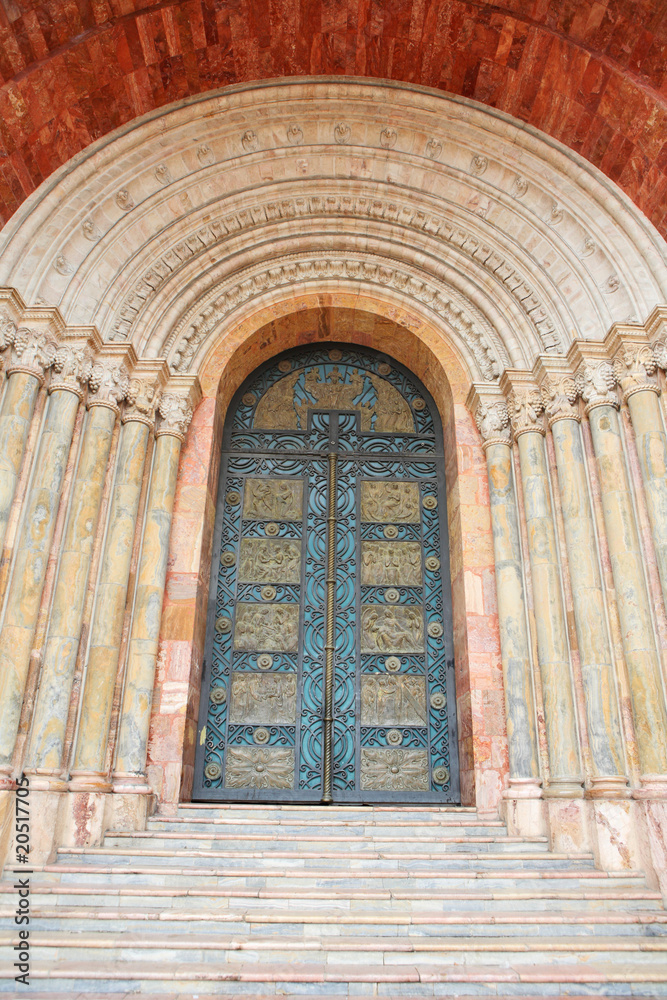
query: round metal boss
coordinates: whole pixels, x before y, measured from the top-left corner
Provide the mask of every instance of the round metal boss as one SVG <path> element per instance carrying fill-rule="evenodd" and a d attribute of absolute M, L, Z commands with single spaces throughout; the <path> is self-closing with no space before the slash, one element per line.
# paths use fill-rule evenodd
<path fill-rule="evenodd" d="M 230 567 L 234 565 L 236 561 L 236 557 L 233 551 L 224 551 L 221 555 L 220 560 L 221 564 L 226 567 Z"/>
<path fill-rule="evenodd" d="M 434 510 L 437 506 L 437 498 L 433 495 L 428 495 L 423 498 L 423 505 L 425 509 L 430 510 Z"/>
<path fill-rule="evenodd" d="M 242 403 L 247 406 L 252 406 L 256 401 L 256 397 L 252 393 L 248 392 L 243 395 L 242 399 Z"/>
<path fill-rule="evenodd" d="M 385 667 L 388 672 L 397 672 L 400 668 L 401 665 L 399 657 L 391 656 L 385 660 Z"/>
<path fill-rule="evenodd" d="M 431 707 L 435 710 L 439 710 L 443 709 L 446 705 L 446 698 L 443 692 L 436 692 L 431 695 L 430 702 Z"/>
<path fill-rule="evenodd" d="M 439 766 L 434 769 L 432 775 L 434 783 L 444 785 L 449 781 L 449 772 L 447 768 L 443 766 Z"/>
<path fill-rule="evenodd" d="M 396 603 L 399 599 L 400 596 L 398 590 L 394 588 L 388 588 L 384 593 L 385 600 L 390 603 Z"/>
<path fill-rule="evenodd" d="M 429 636 L 436 638 L 441 637 L 443 633 L 443 629 L 442 625 L 438 622 L 430 622 L 427 629 Z"/>
<path fill-rule="evenodd" d="M 226 616 L 219 616 L 215 622 L 215 630 L 220 634 L 226 634 L 230 632 L 232 628 L 232 623 L 230 618 Z"/>
<path fill-rule="evenodd" d="M 254 732 L 253 737 L 256 744 L 262 745 L 268 742 L 269 738 L 269 733 L 267 729 L 263 727 L 258 727 Z"/>
<path fill-rule="evenodd" d="M 285 373 L 290 371 L 292 367 L 291 362 L 287 360 L 283 360 L 278 363 L 278 368 L 280 372 Z"/>
<path fill-rule="evenodd" d="M 337 362 L 341 361 L 343 356 L 341 351 L 338 349 L 332 349 L 329 353 L 329 359 L 333 362 Z"/>
<path fill-rule="evenodd" d="M 273 657 L 268 654 L 260 654 L 257 659 L 257 666 L 262 670 L 267 670 L 271 668 L 273 664 Z"/>
<path fill-rule="evenodd" d="M 271 586 L 266 586 L 261 588 L 261 596 L 263 600 L 270 601 L 274 600 L 276 596 L 277 592 L 275 587 Z"/>
<path fill-rule="evenodd" d="M 387 525 L 384 529 L 383 533 L 386 538 L 391 539 L 396 538 L 398 534 L 398 528 L 394 525 Z"/>
<path fill-rule="evenodd" d="M 396 729 L 392 729 L 387 732 L 386 737 L 388 743 L 392 745 L 397 745 L 402 743 L 403 737 L 400 731 Z"/>
<path fill-rule="evenodd" d="M 220 764 L 216 763 L 209 763 L 204 770 L 205 777 L 210 780 L 215 780 L 220 777 L 221 773 L 221 768 Z"/>
<path fill-rule="evenodd" d="M 426 404 L 423 398 L 416 398 L 413 402 L 413 407 L 415 411 L 421 411 L 425 409 Z"/>
<path fill-rule="evenodd" d="M 426 569 L 432 572 L 437 572 L 440 568 L 440 561 L 437 557 L 433 556 L 428 556 L 425 561 L 425 565 Z"/>
<path fill-rule="evenodd" d="M 383 376 L 387 376 L 387 375 L 391 374 L 391 370 L 392 370 L 390 365 L 386 363 L 381 363 L 378 367 L 378 373 Z"/>
<path fill-rule="evenodd" d="M 227 504 L 231 505 L 235 505 L 239 503 L 241 498 L 239 492 L 235 490 L 232 490 L 227 493 L 226 498 Z"/>
<path fill-rule="evenodd" d="M 276 536 L 279 531 L 279 525 L 273 522 L 269 522 L 264 526 L 265 535 L 270 536 Z"/>
<path fill-rule="evenodd" d="M 215 705 L 221 705 L 225 703 L 227 698 L 226 687 L 218 686 L 211 689 L 209 697 L 211 702 Z"/>

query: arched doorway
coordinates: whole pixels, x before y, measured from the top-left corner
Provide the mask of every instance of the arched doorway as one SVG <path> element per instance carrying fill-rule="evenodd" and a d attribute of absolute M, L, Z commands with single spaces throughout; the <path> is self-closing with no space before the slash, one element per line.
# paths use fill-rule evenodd
<path fill-rule="evenodd" d="M 324 344 L 291 350 L 254 371 L 232 400 L 225 424 L 214 541 L 194 794 L 196 800 L 335 802 L 459 802 L 459 787 L 452 625 L 442 431 L 436 407 L 422 385 L 402 365 L 377 352 L 347 344 Z"/>

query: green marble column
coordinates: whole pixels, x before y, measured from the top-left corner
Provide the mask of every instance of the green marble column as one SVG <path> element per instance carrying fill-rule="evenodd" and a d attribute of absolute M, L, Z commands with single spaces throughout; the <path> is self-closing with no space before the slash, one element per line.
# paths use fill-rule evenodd
<path fill-rule="evenodd" d="M 126 418 L 121 431 L 116 473 L 94 612 L 71 784 L 81 788 L 107 787 L 105 761 L 130 571 L 132 551 L 151 421 L 131 411 Z"/>
<path fill-rule="evenodd" d="M 519 530 L 506 411 L 503 403 L 479 407 L 476 420 L 484 441 L 488 473 L 494 550 L 500 638 L 504 685 L 509 752 L 510 783 L 534 785 L 536 790 L 539 783 L 539 769 L 535 713 L 531 678 L 530 649 L 526 615 Z"/>
<path fill-rule="evenodd" d="M 15 370 L 10 373 L 0 412 L 0 553 L 3 548 L 8 522 L 22 463 L 35 405 L 43 378 L 37 374 L 21 370 Z"/>
<path fill-rule="evenodd" d="M 62 759 L 71 692 L 94 542 L 118 407 L 124 388 L 122 375 L 117 392 L 103 400 L 93 398 L 84 432 L 54 593 L 39 688 L 26 761 L 26 771 L 48 772 L 56 779 L 61 777 Z"/>
<path fill-rule="evenodd" d="M 76 416 L 81 394 L 74 388 L 57 387 L 52 391 L 35 461 L 34 475 L 25 504 L 23 522 L 17 548 L 15 563 L 9 587 L 5 617 L 0 637 L 0 767 L 10 766 L 20 718 L 23 696 L 47 565 Z"/>
<path fill-rule="evenodd" d="M 186 398 L 167 395 L 162 397 L 159 408 L 163 421 L 157 432 L 151 480 L 145 516 L 141 556 L 137 580 L 114 777 L 114 791 L 148 792 L 145 775 L 148 735 L 169 548 L 169 538 L 181 444 L 192 413 Z"/>
<path fill-rule="evenodd" d="M 565 538 L 572 589 L 573 607 L 585 700 L 588 736 L 593 771 L 591 778 L 593 793 L 607 796 L 621 794 L 627 783 L 616 689 L 615 674 L 606 622 L 604 596 L 597 554 L 597 543 L 587 481 L 585 458 L 577 416 L 571 414 L 566 402 L 566 411 L 552 418 L 551 423 L 564 525 Z"/>
<path fill-rule="evenodd" d="M 586 366 L 584 370 L 586 385 L 583 395 L 586 402 L 598 472 L 607 540 L 609 549 L 624 651 L 629 676 L 636 736 L 642 775 L 661 775 L 667 773 L 667 716 L 660 678 L 660 666 L 656 650 L 648 596 L 643 570 L 643 558 L 634 513 L 616 401 L 611 392 L 605 389 L 600 377 L 606 374 L 613 385 L 611 366 L 603 364 L 596 367 Z"/>
<path fill-rule="evenodd" d="M 579 746 L 559 562 L 551 499 L 543 427 L 537 422 L 541 406 L 541 396 L 535 389 L 522 389 L 511 392 L 510 407 L 514 432 L 518 445 L 534 604 L 534 613 L 539 667 L 541 676 L 550 769 L 549 785 L 544 794 L 570 798 L 583 796 L 583 778 Z"/>

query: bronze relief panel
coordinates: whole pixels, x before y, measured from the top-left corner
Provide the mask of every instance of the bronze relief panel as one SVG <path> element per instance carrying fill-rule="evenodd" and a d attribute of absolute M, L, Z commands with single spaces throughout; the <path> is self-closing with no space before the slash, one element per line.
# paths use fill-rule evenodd
<path fill-rule="evenodd" d="M 303 514 L 303 482 L 299 480 L 248 478 L 245 484 L 243 515 L 244 520 L 301 521 Z"/>
<path fill-rule="evenodd" d="M 424 677 L 407 675 L 364 675 L 361 679 L 361 724 L 375 726 L 424 726 L 427 722 L 426 695 L 426 683 Z"/>
<path fill-rule="evenodd" d="M 232 675 L 230 714 L 230 722 L 240 724 L 263 725 L 286 724 L 294 724 L 296 720 L 296 694 L 297 688 L 296 675 L 288 673 L 272 673 L 262 674 L 235 671 Z"/>
<path fill-rule="evenodd" d="M 422 585 L 421 547 L 420 543 L 407 541 L 363 541 L 362 545 L 361 558 L 361 585 L 382 586 L 418 586 Z"/>
<path fill-rule="evenodd" d="M 417 483 L 409 482 L 361 481 L 361 520 L 365 522 L 394 523 L 420 523 L 420 518 L 419 488 Z"/>
<path fill-rule="evenodd" d="M 272 651 L 295 652 L 298 647 L 299 606 L 295 604 L 271 605 L 263 605 L 256 603 L 238 603 L 234 636 L 234 649 L 244 651 Z"/>
<path fill-rule="evenodd" d="M 362 653 L 416 653 L 424 651 L 424 628 L 422 610 L 414 607 L 406 606 L 366 605 L 361 608 L 361 628 L 362 634 L 361 649 Z"/>
<path fill-rule="evenodd" d="M 296 584 L 300 582 L 301 558 L 301 542 L 297 540 L 257 538 L 245 538 L 241 541 L 239 565 L 239 582 Z"/>

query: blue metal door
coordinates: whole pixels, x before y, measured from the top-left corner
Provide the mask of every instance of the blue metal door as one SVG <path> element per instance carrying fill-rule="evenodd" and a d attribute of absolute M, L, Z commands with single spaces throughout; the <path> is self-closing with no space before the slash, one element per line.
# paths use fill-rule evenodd
<path fill-rule="evenodd" d="M 338 802 L 458 802 L 459 792 L 451 607 L 442 432 L 434 403 L 413 376 L 390 358 L 351 345 L 319 345 L 289 352 L 259 369 L 233 399 L 225 428 L 214 545 L 194 796 L 196 800 Z"/>

